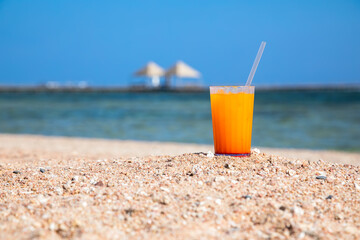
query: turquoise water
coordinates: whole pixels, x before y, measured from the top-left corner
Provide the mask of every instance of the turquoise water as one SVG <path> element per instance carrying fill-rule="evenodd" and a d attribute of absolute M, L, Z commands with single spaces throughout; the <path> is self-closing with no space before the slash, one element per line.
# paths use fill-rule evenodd
<path fill-rule="evenodd" d="M 146 140 L 201 143 L 212 144 L 212 132 L 209 93 L 48 93 L 0 93 L 0 133 L 17 133 L 119 139 Z M 350 151 L 360 151 L 360 92 L 356 90 L 331 90 L 325 91 L 315 90 L 307 91 L 257 91 L 255 95 L 255 102 L 252 146 L 324 149 L 334 149 Z"/>

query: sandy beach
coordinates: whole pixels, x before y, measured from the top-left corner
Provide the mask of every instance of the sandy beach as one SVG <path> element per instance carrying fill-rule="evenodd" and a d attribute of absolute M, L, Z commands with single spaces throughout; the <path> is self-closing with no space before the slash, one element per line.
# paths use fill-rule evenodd
<path fill-rule="evenodd" d="M 119 238 L 170 239 L 222 239 L 226 238 L 245 239 L 360 239 L 360 153 L 290 149 L 271 149 L 259 147 L 260 152 L 254 151 L 249 158 L 215 157 L 207 153 L 212 150 L 212 146 L 206 145 L 90 139 L 0 134 L 0 239 L 113 239 Z"/>
<path fill-rule="evenodd" d="M 49 137 L 37 135 L 22 135 L 0 134 L 0 147 L 1 153 L 0 160 L 3 162 L 22 162 L 37 161 L 33 156 L 37 156 L 44 159 L 47 155 L 52 156 L 55 154 L 77 157 L 93 157 L 97 158 L 102 157 L 106 158 L 115 157 L 138 157 L 164 155 L 169 155 L 174 156 L 186 153 L 206 152 L 213 151 L 213 145 L 207 145 L 178 143 L 158 142 L 127 141 L 83 138 L 55 137 Z M 272 154 L 294 160 L 298 159 L 316 161 L 320 159 L 326 161 L 334 163 L 345 164 L 360 165 L 360 153 L 354 153 L 337 151 L 323 150 L 293 149 L 283 149 L 256 147 L 267 154 Z"/>

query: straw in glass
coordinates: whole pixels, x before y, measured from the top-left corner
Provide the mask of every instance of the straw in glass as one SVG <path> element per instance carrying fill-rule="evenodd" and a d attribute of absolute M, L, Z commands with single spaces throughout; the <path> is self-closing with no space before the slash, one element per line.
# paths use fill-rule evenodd
<path fill-rule="evenodd" d="M 266 42 L 262 41 L 256 57 L 251 70 L 249 75 L 245 86 L 250 86 L 256 71 L 262 55 L 266 44 Z"/>

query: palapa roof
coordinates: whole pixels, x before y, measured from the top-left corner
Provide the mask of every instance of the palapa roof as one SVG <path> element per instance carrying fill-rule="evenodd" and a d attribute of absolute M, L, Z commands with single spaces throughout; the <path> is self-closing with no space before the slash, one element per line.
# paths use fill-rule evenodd
<path fill-rule="evenodd" d="M 163 76 L 165 73 L 164 69 L 162 68 L 154 62 L 150 61 L 143 67 L 134 73 L 135 76 L 143 76 L 152 77 Z"/>
<path fill-rule="evenodd" d="M 201 75 L 200 72 L 199 72 L 183 62 L 181 61 L 177 61 L 176 64 L 168 69 L 165 74 L 167 76 L 176 76 L 182 78 L 200 78 Z"/>

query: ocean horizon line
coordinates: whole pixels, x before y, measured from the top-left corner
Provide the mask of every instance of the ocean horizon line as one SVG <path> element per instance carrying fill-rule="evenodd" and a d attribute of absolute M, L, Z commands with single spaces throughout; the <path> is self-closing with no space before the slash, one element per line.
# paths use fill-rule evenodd
<path fill-rule="evenodd" d="M 10 85 L 0 84 L 0 92 L 140 92 L 203 92 L 207 91 L 210 85 L 198 86 L 183 86 L 167 88 L 154 88 L 143 86 L 123 86 L 119 85 L 99 86 L 96 85 L 80 86 L 73 85 L 71 86 L 62 85 L 54 87 L 48 86 L 44 84 L 34 85 Z M 257 85 L 256 88 L 257 91 L 281 91 L 294 90 L 298 91 L 317 90 L 360 90 L 360 83 L 344 83 L 342 84 L 291 84 Z"/>

